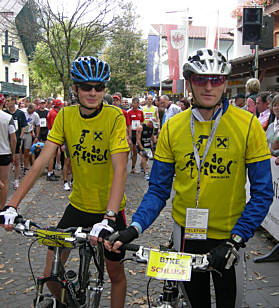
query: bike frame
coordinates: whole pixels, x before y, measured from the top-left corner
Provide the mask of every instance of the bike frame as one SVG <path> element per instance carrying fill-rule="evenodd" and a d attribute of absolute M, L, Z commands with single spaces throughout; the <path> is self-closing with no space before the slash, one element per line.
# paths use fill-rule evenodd
<path fill-rule="evenodd" d="M 38 277 L 37 280 L 36 296 L 34 302 L 35 305 L 39 303 L 40 300 L 43 295 L 43 288 L 45 283 L 50 282 L 56 282 L 60 284 L 61 290 L 61 303 L 73 307 L 79 308 L 80 306 L 85 304 L 87 295 L 86 293 L 88 288 L 91 276 L 89 269 L 90 264 L 92 256 L 98 272 L 98 277 L 96 281 L 96 287 L 92 290 L 94 294 L 101 294 L 103 290 L 104 280 L 104 274 L 103 269 L 101 269 L 95 256 L 97 249 L 90 246 L 89 244 L 85 243 L 79 247 L 79 253 L 80 259 L 78 275 L 79 286 L 80 286 L 79 290 L 75 290 L 75 289 L 71 282 L 67 281 L 64 276 L 66 271 L 64 266 L 61 260 L 61 255 L 64 248 L 58 247 L 54 247 L 54 252 L 52 260 L 52 267 L 50 276 L 46 277 Z M 98 249 L 103 249 L 102 247 Z"/>

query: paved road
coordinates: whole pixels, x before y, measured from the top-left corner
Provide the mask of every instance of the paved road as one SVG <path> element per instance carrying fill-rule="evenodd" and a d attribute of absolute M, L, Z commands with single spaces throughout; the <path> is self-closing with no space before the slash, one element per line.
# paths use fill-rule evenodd
<path fill-rule="evenodd" d="M 15 232 L 7 233 L 1 229 L 0 234 L 0 308 L 21 308 L 30 307 L 34 293 L 34 284 L 29 270 L 27 254 L 30 241 Z M 252 259 L 257 255 L 268 253 L 275 243 L 264 230 L 258 230 L 254 238 L 250 240 L 247 249 L 248 278 L 247 283 L 247 307 L 279 308 L 279 262 L 255 264 Z M 54 183 L 46 181 L 45 177 L 41 177 L 21 204 L 20 213 L 25 216 L 44 225 L 55 225 L 59 219 L 66 206 L 69 193 L 64 191 L 62 181 Z M 126 269 L 128 284 L 126 307 L 148 307 L 146 297 L 146 285 L 148 280 L 145 276 L 145 266 L 130 262 L 126 262 Z M 172 221 L 170 213 L 170 203 L 166 207 L 151 228 L 144 233 L 137 242 L 152 247 L 158 247 L 158 244 L 164 244 L 169 237 L 172 227 Z M 147 183 L 143 178 L 143 174 L 129 175 L 126 189 L 127 201 L 126 215 L 129 222 L 143 195 L 147 188 Z M 31 259 L 35 276 L 41 275 L 45 256 L 45 248 L 34 243 L 30 252 Z M 109 279 L 105 278 L 107 282 L 103 296 L 102 307 L 109 307 Z M 79 262 L 75 252 L 70 257 L 69 266 L 76 267 Z M 150 291 L 152 295 L 162 284 L 158 281 L 152 281 Z"/>

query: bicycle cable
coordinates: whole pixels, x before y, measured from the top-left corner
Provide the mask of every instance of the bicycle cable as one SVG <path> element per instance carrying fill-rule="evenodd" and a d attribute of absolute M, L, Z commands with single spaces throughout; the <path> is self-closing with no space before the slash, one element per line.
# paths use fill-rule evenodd
<path fill-rule="evenodd" d="M 149 294 L 149 286 L 152 279 L 153 278 L 149 278 L 147 285 L 147 289 L 146 294 L 147 292 L 147 297 L 148 307 L 151 308 Z"/>
<path fill-rule="evenodd" d="M 37 285 L 37 284 L 33 270 L 32 266 L 30 252 L 31 254 L 31 249 L 34 243 L 38 241 L 38 239 L 36 239 L 29 245 L 28 252 L 28 260 L 29 266 L 31 273 L 35 286 Z"/>

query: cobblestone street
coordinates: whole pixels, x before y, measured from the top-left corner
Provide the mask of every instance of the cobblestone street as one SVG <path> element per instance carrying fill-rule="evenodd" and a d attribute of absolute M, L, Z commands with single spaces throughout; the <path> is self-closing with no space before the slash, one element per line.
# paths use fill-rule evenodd
<path fill-rule="evenodd" d="M 30 240 L 14 232 L 6 233 L 1 227 L 0 234 L 1 247 L 0 252 L 0 308 L 21 308 L 30 307 L 34 293 L 34 285 L 28 262 L 27 256 Z M 247 248 L 248 275 L 247 284 L 247 307 L 279 308 L 279 262 L 257 264 L 252 261 L 255 256 L 267 253 L 275 244 L 261 228 L 249 242 Z M 67 198 L 70 192 L 64 192 L 62 180 L 58 182 L 47 182 L 45 176 L 42 176 L 21 204 L 19 212 L 25 217 L 37 222 L 43 226 L 50 225 L 56 225 L 68 202 Z M 146 287 L 148 279 L 145 275 L 145 266 L 128 261 L 125 265 L 128 283 L 126 303 L 125 307 L 148 307 L 146 297 Z M 165 244 L 170 235 L 172 228 L 172 221 L 170 213 L 170 201 L 151 228 L 136 241 L 150 247 L 156 247 L 160 244 Z M 131 218 L 148 186 L 147 182 L 143 178 L 143 174 L 129 174 L 126 189 L 127 200 L 126 215 L 129 224 Z M 30 255 L 35 277 L 42 274 L 44 263 L 46 248 L 35 243 L 31 248 Z M 109 307 L 109 292 L 110 286 L 109 279 L 106 277 L 106 284 L 102 299 L 102 307 Z M 70 255 L 68 266 L 78 266 L 77 250 Z M 160 281 L 151 281 L 151 295 L 160 285 Z"/>

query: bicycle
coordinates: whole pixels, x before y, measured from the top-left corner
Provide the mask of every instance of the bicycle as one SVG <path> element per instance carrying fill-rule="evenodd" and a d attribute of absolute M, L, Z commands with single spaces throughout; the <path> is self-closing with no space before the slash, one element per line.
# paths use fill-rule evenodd
<path fill-rule="evenodd" d="M 30 268 L 36 288 L 36 295 L 33 303 L 35 308 L 53 308 L 57 307 L 55 298 L 48 294 L 43 293 L 43 288 L 46 282 L 52 281 L 60 283 L 61 288 L 61 302 L 65 307 L 74 308 L 98 308 L 99 306 L 104 284 L 104 248 L 102 242 L 95 247 L 90 244 L 89 235 L 91 228 L 73 227 L 62 230 L 54 227 L 46 228 L 42 228 L 36 223 L 29 220 L 25 220 L 19 215 L 15 220 L 13 228 L 16 231 L 27 237 L 32 237 L 36 239 L 29 245 L 28 256 L 29 264 Z M 40 245 L 51 246 L 54 250 L 51 273 L 49 277 L 39 277 L 35 279 L 30 260 L 30 252 L 32 245 L 37 241 Z M 78 274 L 72 270 L 66 270 L 60 259 L 61 251 L 66 248 L 71 249 L 79 248 L 79 267 Z M 92 258 L 94 262 L 96 270 L 96 274 L 94 278 L 89 268 Z"/>
<path fill-rule="evenodd" d="M 157 299 L 156 302 L 151 304 L 150 299 L 149 290 L 149 286 L 152 279 L 150 278 L 147 284 L 147 300 L 149 308 L 182 308 L 184 307 L 191 308 L 191 304 L 188 297 L 186 290 L 184 286 L 183 281 L 177 281 L 173 280 L 163 279 L 163 291 Z M 147 264 L 150 259 L 150 254 L 152 251 L 156 251 L 164 253 L 173 252 L 173 250 L 161 245 L 159 250 L 150 249 L 140 245 L 134 244 L 126 244 L 123 248 L 129 251 L 133 251 L 134 253 L 132 258 L 125 258 L 120 262 L 124 262 L 130 260 L 139 263 L 143 263 Z M 192 270 L 197 271 L 212 271 L 213 269 L 209 268 L 209 262 L 206 254 L 198 254 L 178 253 L 182 256 L 187 256 L 191 259 L 190 264 Z"/>

